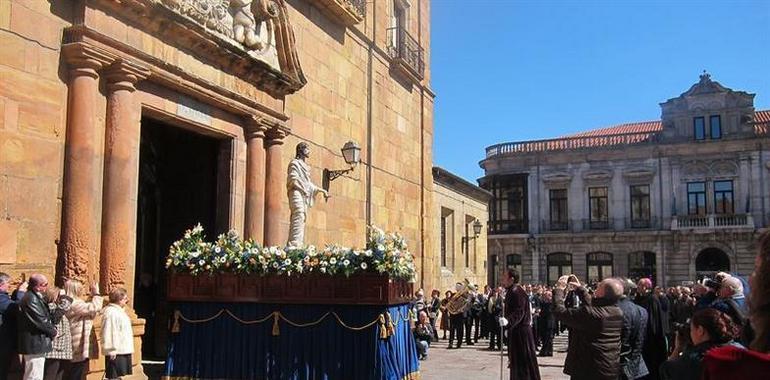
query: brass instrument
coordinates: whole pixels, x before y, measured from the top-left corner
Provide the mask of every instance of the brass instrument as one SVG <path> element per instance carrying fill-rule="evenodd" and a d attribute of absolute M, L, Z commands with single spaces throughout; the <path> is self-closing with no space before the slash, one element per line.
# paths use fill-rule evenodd
<path fill-rule="evenodd" d="M 459 314 L 464 312 L 470 307 L 473 300 L 472 294 L 470 294 L 470 290 L 471 286 L 470 282 L 466 279 L 464 279 L 464 286 L 462 290 L 455 292 L 447 303 L 446 308 L 449 314 Z"/>

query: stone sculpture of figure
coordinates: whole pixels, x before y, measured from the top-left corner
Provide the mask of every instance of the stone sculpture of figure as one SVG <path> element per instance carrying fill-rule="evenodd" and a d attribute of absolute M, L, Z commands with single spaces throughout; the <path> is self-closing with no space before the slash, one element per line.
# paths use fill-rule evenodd
<path fill-rule="evenodd" d="M 310 166 L 304 161 L 310 156 L 310 151 L 309 147 L 306 143 L 302 142 L 296 146 L 296 156 L 290 163 L 288 167 L 287 188 L 290 208 L 291 212 L 289 236 L 287 246 L 300 247 L 304 245 L 304 236 L 305 224 L 307 216 L 307 209 L 313 205 L 314 199 L 318 193 L 322 193 L 327 201 L 329 197 L 328 192 L 312 183 L 310 176 Z"/>
<path fill-rule="evenodd" d="M 230 0 L 230 9 L 233 20 L 233 38 L 250 49 L 261 50 L 271 43 L 272 28 L 270 24 L 270 18 L 275 17 L 277 11 L 264 0 Z"/>

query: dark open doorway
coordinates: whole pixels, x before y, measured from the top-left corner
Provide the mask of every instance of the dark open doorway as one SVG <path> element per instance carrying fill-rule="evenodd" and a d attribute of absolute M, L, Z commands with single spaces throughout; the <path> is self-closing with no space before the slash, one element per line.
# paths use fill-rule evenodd
<path fill-rule="evenodd" d="M 167 274 L 164 265 L 169 246 L 183 235 L 184 231 L 199 223 L 203 226 L 209 240 L 227 228 L 227 218 L 222 215 L 221 209 L 228 210 L 225 186 L 229 186 L 228 173 L 223 173 L 223 160 L 229 160 L 229 145 L 226 141 L 206 136 L 149 119 L 143 119 L 141 126 L 140 158 L 137 224 L 137 238 L 134 307 L 139 317 L 147 320 L 143 342 L 143 358 L 162 358 L 166 357 L 167 323 L 171 312 L 166 301 L 166 288 Z"/>

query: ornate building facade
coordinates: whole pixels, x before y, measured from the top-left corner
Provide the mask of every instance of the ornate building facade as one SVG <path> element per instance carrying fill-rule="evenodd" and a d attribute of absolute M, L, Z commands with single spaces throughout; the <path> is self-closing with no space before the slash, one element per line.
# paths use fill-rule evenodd
<path fill-rule="evenodd" d="M 466 280 L 481 287 L 487 284 L 487 231 L 482 227 L 487 224 L 488 210 L 488 203 L 491 198 L 490 193 L 442 168 L 433 167 L 434 194 L 433 198 L 435 219 L 433 236 L 438 239 L 434 245 L 436 253 L 431 256 L 434 276 L 433 288 L 426 288 L 426 297 L 434 287 L 442 292 L 454 288 L 454 283 Z"/>
<path fill-rule="evenodd" d="M 770 160 L 769 145 L 770 111 L 754 110 L 754 94 L 727 89 L 704 73 L 688 91 L 661 104 L 661 120 L 625 124 L 554 139 L 505 143 L 488 147 L 481 165 L 486 175 L 479 180 L 482 187 L 493 193 L 490 209 L 489 235 L 490 273 L 498 273 L 509 267 L 520 269 L 526 282 L 554 283 L 562 274 L 575 273 L 584 281 L 594 282 L 610 276 L 651 277 L 656 284 L 676 285 L 724 271 L 747 275 L 753 270 L 755 237 L 770 223 Z"/>
<path fill-rule="evenodd" d="M 0 6 L 0 269 L 18 280 L 38 271 L 58 280 L 73 278 L 102 284 L 102 290 L 126 286 L 131 300 L 148 302 L 157 310 L 152 345 L 161 356 L 165 331 L 165 272 L 163 265 L 168 246 L 194 224 L 201 223 L 210 239 L 230 229 L 268 245 L 286 244 L 288 224 L 286 167 L 300 141 L 310 144 L 309 163 L 314 181 L 320 184 L 323 170 L 347 169 L 339 149 L 349 140 L 361 146 L 361 161 L 354 170 L 328 184 L 331 200 L 317 203 L 309 214 L 306 241 L 321 246 L 329 242 L 362 247 L 369 223 L 406 236 L 418 266 L 418 284 L 430 287 L 433 224 L 432 191 L 433 92 L 430 87 L 430 0 L 164 0 L 0 1 Z M 134 297 L 141 278 L 147 278 L 157 297 L 141 300 Z M 134 317 L 138 348 L 144 321 Z M 136 377 L 143 376 L 136 354 Z"/>

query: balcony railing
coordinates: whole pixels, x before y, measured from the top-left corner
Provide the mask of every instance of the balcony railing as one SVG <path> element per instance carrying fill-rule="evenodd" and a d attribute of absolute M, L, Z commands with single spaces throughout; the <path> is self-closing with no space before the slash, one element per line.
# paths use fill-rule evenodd
<path fill-rule="evenodd" d="M 708 215 L 695 215 L 677 216 L 672 219 L 672 229 L 688 229 L 711 228 L 754 228 L 754 222 L 753 217 L 749 214 L 710 214 Z"/>
<path fill-rule="evenodd" d="M 523 220 L 503 220 L 501 221 L 488 221 L 488 234 L 492 235 L 507 234 L 529 233 L 527 221 Z"/>
<path fill-rule="evenodd" d="M 388 54 L 394 59 L 396 64 L 402 66 L 411 76 L 420 81 L 424 76 L 424 60 L 423 56 L 424 52 L 418 41 L 409 34 L 405 28 L 401 27 L 394 27 L 387 30 L 388 46 Z"/>
<path fill-rule="evenodd" d="M 592 136 L 570 137 L 551 139 L 514 142 L 503 143 L 486 147 L 486 157 L 489 158 L 500 155 L 522 154 L 536 152 L 570 150 L 591 148 L 612 147 L 621 147 L 633 144 L 654 143 L 657 139 L 656 133 L 652 132 L 640 132 L 634 133 Z"/>
<path fill-rule="evenodd" d="M 604 220 L 597 220 L 583 219 L 583 230 L 605 230 L 613 228 L 613 218 L 609 218 Z"/>
<path fill-rule="evenodd" d="M 626 218 L 624 223 L 626 231 L 627 230 L 652 229 L 659 228 L 659 220 L 656 218 L 640 219 Z"/>
<path fill-rule="evenodd" d="M 542 231 L 547 232 L 569 232 L 573 231 L 572 225 L 571 221 L 554 221 L 542 220 L 541 227 Z"/>

